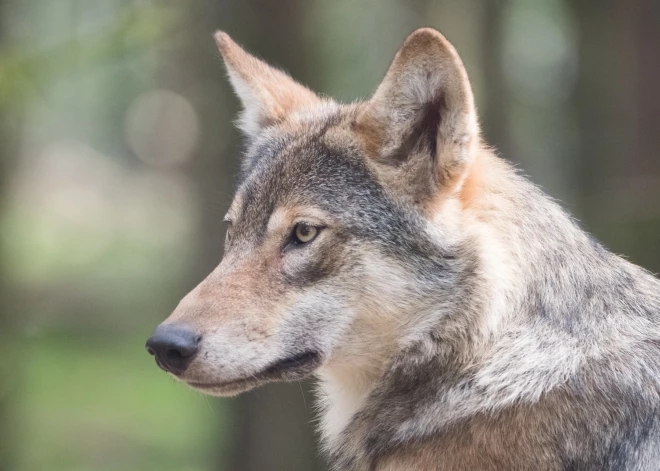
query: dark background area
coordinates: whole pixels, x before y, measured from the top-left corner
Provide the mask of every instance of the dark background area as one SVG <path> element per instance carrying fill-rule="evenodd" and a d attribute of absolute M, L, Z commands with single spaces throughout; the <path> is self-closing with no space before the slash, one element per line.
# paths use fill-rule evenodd
<path fill-rule="evenodd" d="M 443 32 L 461 53 L 473 83 L 486 140 L 565 206 L 607 247 L 654 272 L 660 271 L 660 39 L 660 3 L 656 0 L 186 0 L 0 0 L 0 470 L 97 471 L 323 470 L 315 442 L 313 393 L 309 384 L 272 385 L 230 400 L 207 398 L 176 384 L 157 368 L 142 346 L 153 329 L 188 291 L 220 262 L 224 237 L 223 216 L 230 201 L 241 149 L 241 138 L 233 126 L 238 104 L 230 89 L 211 33 L 225 29 L 237 42 L 319 92 L 346 101 L 369 97 L 405 36 L 419 26 L 432 26 Z"/>

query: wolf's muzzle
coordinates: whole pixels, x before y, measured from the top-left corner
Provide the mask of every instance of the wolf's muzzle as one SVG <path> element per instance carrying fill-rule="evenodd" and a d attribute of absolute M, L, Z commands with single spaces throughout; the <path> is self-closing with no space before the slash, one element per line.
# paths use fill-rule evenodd
<path fill-rule="evenodd" d="M 165 371 L 177 375 L 182 374 L 189 365 L 199 349 L 199 343 L 202 337 L 196 334 L 192 329 L 185 325 L 179 324 L 167 324 L 158 326 L 156 330 L 146 343 L 146 348 L 149 353 L 155 357 L 157 365 Z"/>

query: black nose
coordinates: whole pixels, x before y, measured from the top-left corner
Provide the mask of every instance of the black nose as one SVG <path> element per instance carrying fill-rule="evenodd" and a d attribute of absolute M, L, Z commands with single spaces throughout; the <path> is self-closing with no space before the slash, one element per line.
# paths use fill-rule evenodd
<path fill-rule="evenodd" d="M 201 336 L 197 335 L 191 328 L 181 324 L 167 324 L 158 326 L 156 330 L 146 343 L 146 348 L 148 352 L 156 358 L 156 362 L 161 369 L 176 375 L 183 373 L 190 363 L 197 352 Z"/>

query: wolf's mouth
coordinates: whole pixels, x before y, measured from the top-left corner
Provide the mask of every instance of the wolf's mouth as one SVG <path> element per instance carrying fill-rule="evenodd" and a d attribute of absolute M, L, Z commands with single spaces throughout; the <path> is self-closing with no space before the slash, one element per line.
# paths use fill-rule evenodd
<path fill-rule="evenodd" d="M 266 368 L 265 373 L 271 374 L 281 372 L 285 372 L 294 370 L 305 369 L 309 365 L 313 363 L 316 367 L 320 356 L 318 352 L 312 351 L 308 351 L 284 359 L 277 362 Z"/>
<path fill-rule="evenodd" d="M 276 362 L 268 366 L 259 372 L 244 378 L 223 382 L 209 382 L 187 381 L 189 386 L 209 394 L 222 395 L 234 395 L 248 390 L 265 383 L 277 381 L 294 381 L 303 379 L 321 364 L 321 355 L 315 351 L 307 351 L 302 353 L 292 356 Z"/>

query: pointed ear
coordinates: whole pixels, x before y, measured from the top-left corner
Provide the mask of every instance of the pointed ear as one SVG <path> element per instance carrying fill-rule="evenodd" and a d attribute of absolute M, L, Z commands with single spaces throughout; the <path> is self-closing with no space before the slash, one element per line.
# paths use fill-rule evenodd
<path fill-rule="evenodd" d="M 244 108 L 239 120 L 239 126 L 248 137 L 254 137 L 263 128 L 281 121 L 291 112 L 318 104 L 320 100 L 313 92 L 295 81 L 285 73 L 269 65 L 246 52 L 225 33 L 219 30 L 214 36 L 225 63 L 231 83 Z"/>
<path fill-rule="evenodd" d="M 455 191 L 462 184 L 479 143 L 479 131 L 472 92 L 464 66 L 455 49 L 443 35 L 433 29 L 425 28 L 414 32 L 407 38 L 395 57 L 385 77 L 372 98 L 358 114 L 354 128 L 387 185 L 391 184 L 418 203 L 431 198 L 439 192 Z"/>

